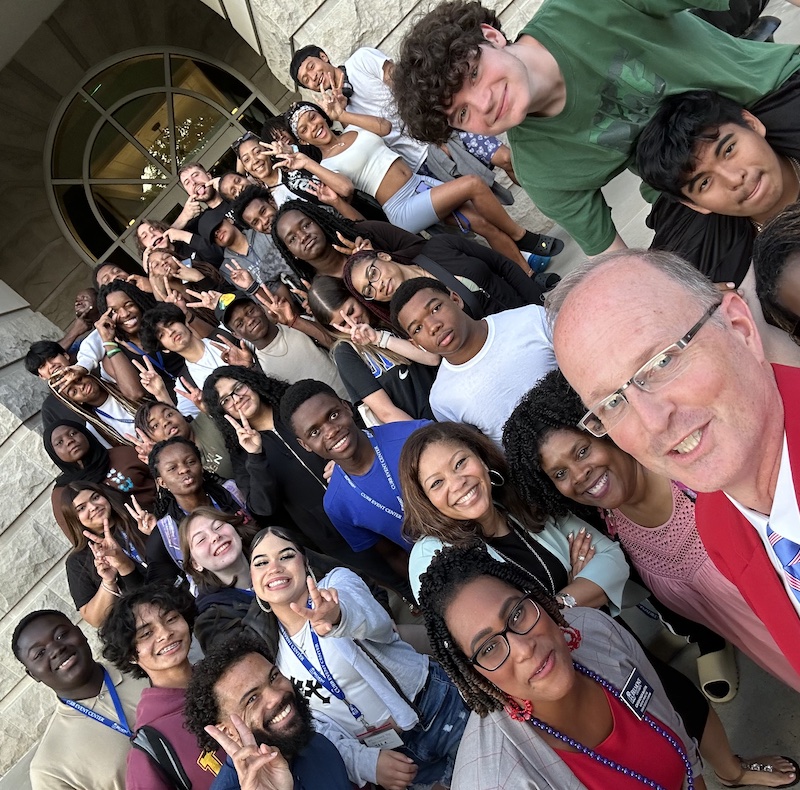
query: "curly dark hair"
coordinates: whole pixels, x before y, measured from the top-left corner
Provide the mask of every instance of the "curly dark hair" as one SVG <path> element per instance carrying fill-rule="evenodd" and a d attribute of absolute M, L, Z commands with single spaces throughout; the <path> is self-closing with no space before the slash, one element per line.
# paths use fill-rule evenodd
<path fill-rule="evenodd" d="M 151 604 L 159 608 L 162 614 L 175 611 L 186 621 L 191 634 L 197 613 L 194 598 L 185 587 L 175 587 L 162 582 L 144 586 L 126 594 L 116 600 L 104 623 L 98 631 L 98 635 L 103 645 L 103 656 L 114 664 L 122 672 L 128 673 L 137 678 L 147 677 L 146 672 L 134 661 L 137 655 L 136 648 L 137 627 L 136 622 L 136 608 L 141 605 Z"/>
<path fill-rule="evenodd" d="M 253 200 L 260 199 L 264 200 L 272 206 L 277 208 L 274 197 L 269 189 L 260 185 L 252 185 L 245 188 L 236 200 L 231 204 L 230 213 L 235 224 L 242 228 L 251 228 L 244 220 L 243 213 Z"/>
<path fill-rule="evenodd" d="M 68 353 L 61 345 L 54 341 L 46 340 L 41 340 L 32 343 L 25 357 L 24 362 L 26 370 L 34 376 L 38 376 L 39 369 L 47 362 L 57 356 L 64 355 L 69 357 Z"/>
<path fill-rule="evenodd" d="M 800 203 L 795 203 L 786 208 L 764 226 L 762 230 L 755 238 L 753 249 L 753 263 L 756 281 L 756 292 L 765 315 L 781 328 L 796 337 L 800 316 L 795 315 L 780 304 L 781 281 L 787 269 L 800 263 Z"/>
<path fill-rule="evenodd" d="M 561 626 L 567 625 L 554 598 L 545 595 L 525 572 L 512 563 L 498 562 L 491 557 L 482 543 L 474 543 L 463 546 L 450 546 L 436 553 L 426 571 L 421 577 L 420 597 L 425 603 L 423 609 L 426 628 L 433 655 L 459 690 L 468 707 L 482 717 L 501 709 L 507 704 L 507 695 L 488 679 L 479 673 L 456 643 L 445 621 L 446 610 L 465 585 L 482 577 L 493 577 L 532 597 L 543 612 Z"/>
<path fill-rule="evenodd" d="M 660 103 L 656 112 L 644 128 L 636 141 L 636 157 L 637 171 L 642 179 L 652 187 L 677 200 L 691 200 L 682 192 L 697 164 L 696 152 L 698 144 L 717 141 L 720 136 L 720 126 L 730 123 L 743 127 L 748 126 L 742 115 L 743 106 L 713 91 L 707 90 L 695 90 L 667 97 Z"/>
<path fill-rule="evenodd" d="M 477 2 L 452 0 L 419 17 L 402 42 L 392 77 L 392 90 L 399 114 L 409 135 L 418 139 L 437 144 L 445 143 L 452 132 L 446 115 L 454 96 L 461 88 L 470 69 L 480 58 L 480 45 L 486 42 L 480 26 L 484 23 L 500 30 L 499 20 L 496 13 Z"/>
<path fill-rule="evenodd" d="M 579 397 L 566 380 L 560 370 L 556 369 L 544 376 L 519 402 L 505 423 L 502 440 L 510 473 L 510 480 L 526 503 L 532 506 L 537 506 L 553 516 L 564 516 L 570 511 L 575 512 L 580 506 L 562 495 L 541 467 L 540 449 L 545 440 L 556 430 L 570 430 L 579 435 L 584 435 L 578 424 L 586 411 Z"/>
<path fill-rule="evenodd" d="M 354 241 L 358 237 L 372 239 L 368 232 L 358 229 L 354 223 L 337 212 L 328 210 L 319 205 L 310 202 L 298 200 L 289 200 L 279 208 L 272 225 L 271 235 L 276 246 L 287 263 L 297 275 L 310 281 L 315 275 L 316 271 L 311 264 L 296 257 L 292 254 L 278 234 L 278 225 L 281 218 L 289 211 L 296 210 L 313 220 L 322 230 L 328 243 L 332 245 L 340 243 L 337 232 L 350 241 Z"/>
<path fill-rule="evenodd" d="M 281 399 L 289 386 L 287 382 L 267 376 L 263 372 L 238 366 L 223 366 L 212 372 L 205 381 L 203 388 L 203 401 L 212 420 L 222 434 L 229 454 L 238 455 L 241 449 L 235 431 L 225 418 L 226 414 L 220 403 L 215 384 L 221 379 L 228 378 L 243 383 L 259 396 L 260 400 L 272 408 L 276 417 L 279 413 Z"/>
<path fill-rule="evenodd" d="M 443 514 L 431 502 L 419 480 L 419 466 L 421 457 L 428 447 L 439 444 L 462 446 L 471 452 L 489 469 L 499 474 L 506 482 L 510 476 L 506 460 L 493 441 L 489 439 L 473 427 L 462 423 L 441 422 L 430 424 L 418 429 L 408 437 L 402 448 L 399 460 L 399 478 L 404 504 L 403 534 L 412 543 L 425 536 L 435 536 L 444 543 L 463 545 L 481 536 L 480 524 L 473 521 L 461 521 Z M 546 515 L 537 506 L 533 510 L 525 505 L 511 483 L 505 482 L 492 490 L 494 500 L 532 532 L 537 533 L 542 530 Z"/>
<path fill-rule="evenodd" d="M 147 311 L 155 308 L 158 304 L 155 298 L 151 295 L 143 291 L 133 284 L 122 280 L 116 280 L 100 288 L 97 301 L 97 308 L 102 315 L 108 310 L 107 299 L 110 294 L 117 292 L 121 292 L 127 295 L 130 300 L 138 307 L 143 316 Z M 115 334 L 123 340 L 128 339 L 125 333 L 118 325 Z"/>
<path fill-rule="evenodd" d="M 227 640 L 212 644 L 204 659 L 194 665 L 191 679 L 187 688 L 184 710 L 185 728 L 196 737 L 198 745 L 202 750 L 213 751 L 218 748 L 217 742 L 205 732 L 204 727 L 220 722 L 220 702 L 216 694 L 215 687 L 224 674 L 251 654 L 259 654 L 273 664 L 276 659 L 262 639 L 245 634 L 239 634 Z"/>
<path fill-rule="evenodd" d="M 158 337 L 159 331 L 159 325 L 167 327 L 175 323 L 186 325 L 186 317 L 182 310 L 174 304 L 160 303 L 155 307 L 145 312 L 141 318 L 140 327 L 140 338 L 142 347 L 146 353 L 154 355 L 163 347 Z"/>

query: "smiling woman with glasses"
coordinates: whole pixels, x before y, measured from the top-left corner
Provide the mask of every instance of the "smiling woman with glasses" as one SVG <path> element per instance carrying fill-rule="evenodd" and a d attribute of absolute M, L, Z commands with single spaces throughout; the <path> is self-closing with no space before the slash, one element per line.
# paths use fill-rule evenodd
<path fill-rule="evenodd" d="M 433 559 L 422 583 L 425 620 L 434 655 L 461 692 L 473 712 L 463 736 L 456 761 L 452 789 L 491 787 L 582 788 L 589 790 L 656 788 L 667 790 L 705 788 L 695 746 L 668 700 L 655 671 L 632 636 L 603 613 L 578 607 L 561 614 L 554 600 L 529 587 L 530 579 L 513 565 L 494 561 L 481 546 L 448 547 Z"/>

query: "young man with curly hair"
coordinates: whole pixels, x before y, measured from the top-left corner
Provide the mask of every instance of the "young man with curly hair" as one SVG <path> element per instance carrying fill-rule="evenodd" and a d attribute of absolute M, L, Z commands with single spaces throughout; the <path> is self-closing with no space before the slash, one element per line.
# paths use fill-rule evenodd
<path fill-rule="evenodd" d="M 452 127 L 482 134 L 508 133 L 516 174 L 532 199 L 544 213 L 564 226 L 589 256 L 625 247 L 600 189 L 615 176 L 632 165 L 635 140 L 664 97 L 699 87 L 715 90 L 744 105 L 772 128 L 792 126 L 797 114 L 781 111 L 797 92 L 800 57 L 796 47 L 735 39 L 688 12 L 691 6 L 724 11 L 729 0 L 665 0 L 656 4 L 640 0 L 607 0 L 601 3 L 577 3 L 572 0 L 550 0 L 543 4 L 513 43 L 501 32 L 497 15 L 477 2 L 451 0 L 418 20 L 403 42 L 393 78 L 398 109 L 411 135 L 431 141 L 444 140 Z M 688 222 L 703 225 L 704 217 L 679 204 L 659 220 L 673 226 Z M 765 97 L 779 119 L 767 118 L 758 106 Z M 786 92 L 777 102 L 768 99 L 774 91 Z M 658 195 L 648 190 L 647 197 L 654 203 Z"/>

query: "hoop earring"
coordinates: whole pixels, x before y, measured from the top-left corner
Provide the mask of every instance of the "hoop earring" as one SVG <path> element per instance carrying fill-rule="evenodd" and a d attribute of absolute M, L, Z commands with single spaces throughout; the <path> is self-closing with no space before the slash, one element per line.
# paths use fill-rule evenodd
<path fill-rule="evenodd" d="M 268 614 L 272 612 L 271 608 L 268 603 L 265 605 L 258 596 L 255 596 L 255 599 L 258 606 L 263 612 Z"/>
<path fill-rule="evenodd" d="M 568 647 L 570 651 L 574 651 L 580 646 L 582 639 L 581 632 L 576 628 L 572 626 L 566 626 L 568 627 L 560 626 L 561 630 L 563 634 Z"/>
<path fill-rule="evenodd" d="M 505 479 L 503 475 L 498 471 L 493 469 L 489 469 L 488 472 L 491 486 L 496 487 L 502 487 L 505 483 Z"/>
<path fill-rule="evenodd" d="M 519 706 L 515 701 L 508 697 L 505 710 L 514 721 L 522 722 L 530 720 L 533 715 L 533 706 L 531 700 L 525 700 L 523 706 Z"/>

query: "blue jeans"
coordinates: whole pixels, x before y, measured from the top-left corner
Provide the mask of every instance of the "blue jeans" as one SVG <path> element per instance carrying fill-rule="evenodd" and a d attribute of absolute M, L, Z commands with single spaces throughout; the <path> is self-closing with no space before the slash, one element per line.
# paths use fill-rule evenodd
<path fill-rule="evenodd" d="M 397 750 L 412 758 L 419 767 L 412 788 L 426 787 L 438 782 L 446 786 L 450 785 L 455 759 L 463 732 L 470 713 L 456 687 L 437 663 L 431 659 L 429 669 L 429 680 L 427 686 L 415 702 L 421 713 L 421 721 L 412 729 L 402 734 L 404 746 Z"/>

